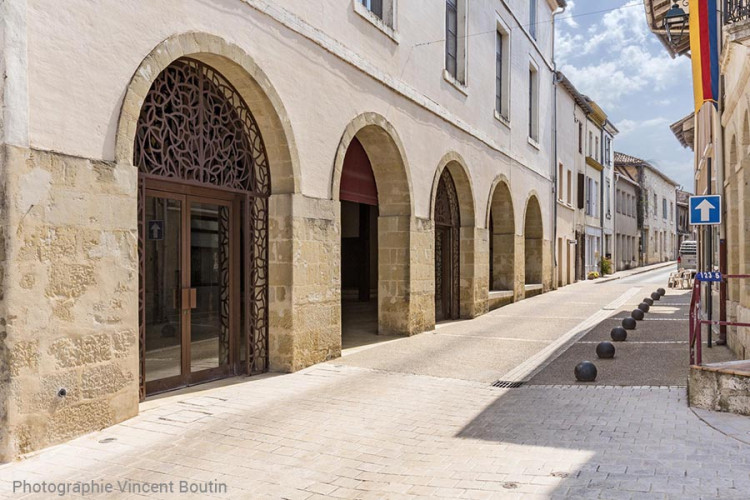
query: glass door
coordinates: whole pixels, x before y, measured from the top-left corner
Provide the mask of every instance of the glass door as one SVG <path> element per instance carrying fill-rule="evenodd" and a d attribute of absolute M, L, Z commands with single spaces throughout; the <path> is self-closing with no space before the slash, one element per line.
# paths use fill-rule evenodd
<path fill-rule="evenodd" d="M 238 222 L 233 217 L 238 214 L 237 203 L 229 200 L 147 190 L 144 227 L 145 261 L 145 373 L 147 394 L 175 388 L 232 374 L 236 359 L 234 344 L 237 337 L 233 333 L 240 324 L 233 318 L 238 302 L 238 290 L 232 274 L 238 254 L 237 242 Z"/>

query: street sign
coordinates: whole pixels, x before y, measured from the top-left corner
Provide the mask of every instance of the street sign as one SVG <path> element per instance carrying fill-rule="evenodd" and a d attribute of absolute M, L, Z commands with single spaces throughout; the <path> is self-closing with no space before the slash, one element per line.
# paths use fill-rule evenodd
<path fill-rule="evenodd" d="M 696 280 L 703 282 L 722 282 L 722 274 L 717 271 L 712 272 L 708 271 L 709 272 L 700 272 L 696 273 Z"/>
<path fill-rule="evenodd" d="M 706 195 L 704 196 L 691 196 L 689 199 L 689 223 L 692 225 L 716 225 L 721 223 L 721 197 L 718 195 Z"/>
<path fill-rule="evenodd" d="M 148 240 L 162 240 L 164 237 L 164 220 L 152 220 L 147 223 Z"/>

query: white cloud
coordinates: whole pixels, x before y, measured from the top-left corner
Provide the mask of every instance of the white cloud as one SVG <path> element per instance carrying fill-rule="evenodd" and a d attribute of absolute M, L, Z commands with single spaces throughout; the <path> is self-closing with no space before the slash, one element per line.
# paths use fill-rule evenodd
<path fill-rule="evenodd" d="M 571 28 L 578 28 L 579 26 L 575 18 L 573 17 L 574 15 L 575 2 L 572 0 L 568 0 L 567 5 L 565 12 L 562 17 L 564 22 Z"/>
<path fill-rule="evenodd" d="M 658 117 L 640 121 L 624 119 L 615 124 L 619 131 L 618 138 L 621 139 L 636 131 L 642 131 L 645 129 L 670 125 L 670 120 L 664 117 Z"/>

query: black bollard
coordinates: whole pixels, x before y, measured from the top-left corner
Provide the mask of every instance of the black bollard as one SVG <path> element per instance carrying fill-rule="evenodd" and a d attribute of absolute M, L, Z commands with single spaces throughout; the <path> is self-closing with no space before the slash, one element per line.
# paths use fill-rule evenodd
<path fill-rule="evenodd" d="M 643 303 L 645 303 L 650 306 L 653 306 L 654 300 L 651 298 L 644 298 L 643 301 Z"/>
<path fill-rule="evenodd" d="M 661 297 L 657 292 L 655 292 L 651 294 L 651 299 L 655 301 L 659 301 Z"/>
<path fill-rule="evenodd" d="M 627 337 L 627 332 L 624 328 L 620 327 L 616 327 L 612 329 L 610 334 L 612 339 L 613 340 L 618 342 L 625 341 Z"/>
<path fill-rule="evenodd" d="M 657 293 L 661 296 L 663 296 L 667 293 L 666 292 L 664 288 L 658 288 L 656 292 Z"/>
<path fill-rule="evenodd" d="M 650 308 L 650 305 L 644 302 L 643 302 L 638 305 L 638 309 L 639 309 L 645 313 L 649 312 Z"/>
<path fill-rule="evenodd" d="M 598 357 L 602 359 L 610 359 L 614 357 L 615 353 L 615 348 L 612 343 L 607 341 L 603 341 L 598 344 L 596 348 L 596 352 Z"/>
<path fill-rule="evenodd" d="M 574 373 L 577 380 L 583 382 L 591 382 L 595 380 L 597 375 L 597 371 L 596 367 L 592 362 L 588 361 L 583 361 L 577 365 L 574 370 Z"/>
<path fill-rule="evenodd" d="M 644 319 L 644 313 L 642 310 L 638 309 L 634 309 L 631 313 L 631 317 L 636 320 L 640 321 Z"/>
<path fill-rule="evenodd" d="M 631 317 L 627 317 L 622 320 L 622 327 L 627 330 L 632 330 L 636 329 L 636 321 L 635 319 Z"/>

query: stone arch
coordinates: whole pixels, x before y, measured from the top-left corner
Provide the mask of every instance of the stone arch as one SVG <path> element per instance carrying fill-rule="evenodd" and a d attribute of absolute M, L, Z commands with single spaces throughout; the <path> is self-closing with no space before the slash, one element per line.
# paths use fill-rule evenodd
<path fill-rule="evenodd" d="M 475 317 L 483 307 L 478 303 L 482 302 L 482 292 L 486 294 L 486 278 L 479 278 L 482 273 L 475 260 L 477 253 L 476 215 L 472 181 L 468 167 L 461 155 L 456 152 L 448 152 L 441 158 L 435 173 L 431 195 L 430 212 L 434 226 L 436 204 L 439 184 L 444 172 L 448 172 L 455 188 L 457 198 L 460 225 L 459 234 L 459 293 L 459 302 L 460 318 Z"/>
<path fill-rule="evenodd" d="M 443 170 L 447 168 L 453 179 L 458 197 L 461 223 L 461 227 L 473 227 L 475 224 L 475 205 L 473 193 L 473 186 L 467 165 L 461 155 L 455 152 L 449 152 L 444 155 L 439 162 L 433 182 L 431 193 L 431 197 L 430 214 L 434 213 L 437 188 Z"/>
<path fill-rule="evenodd" d="M 380 216 L 410 216 L 413 212 L 412 188 L 409 168 L 403 144 L 394 127 L 383 116 L 369 111 L 358 116 L 347 125 L 335 154 L 331 188 L 331 198 L 335 201 L 339 200 L 341 177 L 346 153 L 352 140 L 356 137 L 366 152 L 370 161 L 378 190 Z"/>
<path fill-rule="evenodd" d="M 524 280 L 525 284 L 543 284 L 543 223 L 540 203 L 537 195 L 533 193 L 528 196 L 525 208 L 524 219 Z"/>
<path fill-rule="evenodd" d="M 127 88 L 118 123 L 114 157 L 117 163 L 132 164 L 135 135 L 139 116 L 145 97 L 158 75 L 174 61 L 183 57 L 189 57 L 209 65 L 229 81 L 252 110 L 266 146 L 272 182 L 272 194 L 299 192 L 299 160 L 290 120 L 278 94 L 268 78 L 251 56 L 238 46 L 230 43 L 220 37 L 205 33 L 190 32 L 171 36 L 156 46 L 137 68 Z"/>
<path fill-rule="evenodd" d="M 164 40 L 147 55 L 135 71 L 127 87 L 118 121 L 115 144 L 114 159 L 119 164 L 132 165 L 134 161 L 134 145 L 141 109 L 151 87 L 162 71 L 180 58 L 189 58 L 209 66 L 223 77 L 236 91 L 252 112 L 265 145 L 271 181 L 268 216 L 268 248 L 274 263 L 268 268 L 268 361 L 269 369 L 275 371 L 289 371 L 295 368 L 294 354 L 287 348 L 294 343 L 294 334 L 288 312 L 292 307 L 292 289 L 294 270 L 294 249 L 289 244 L 279 245 L 278 241 L 291 239 L 293 219 L 289 216 L 292 199 L 288 195 L 300 192 L 300 171 L 298 154 L 290 120 L 280 97 L 268 78 L 252 57 L 241 48 L 217 36 L 205 33 L 189 32 L 174 35 Z"/>
<path fill-rule="evenodd" d="M 490 290 L 514 290 L 515 282 L 515 217 L 509 181 L 505 176 L 501 175 L 494 182 L 490 190 L 489 205 L 487 211 L 486 225 L 489 230 L 490 248 Z"/>
<path fill-rule="evenodd" d="M 403 145 L 393 126 L 381 115 L 369 112 L 355 117 L 344 130 L 334 158 L 331 187 L 331 200 L 340 201 L 341 180 L 346 155 L 355 138 L 367 156 L 377 190 L 377 331 L 381 334 L 410 334 L 422 328 L 415 326 L 410 315 L 410 301 L 416 298 L 410 292 L 411 239 L 410 235 L 413 206 L 409 168 Z M 339 224 L 342 219 L 339 212 Z"/>

